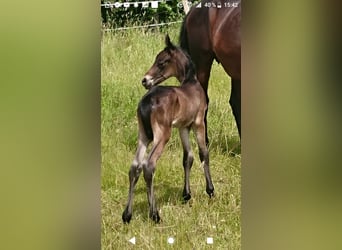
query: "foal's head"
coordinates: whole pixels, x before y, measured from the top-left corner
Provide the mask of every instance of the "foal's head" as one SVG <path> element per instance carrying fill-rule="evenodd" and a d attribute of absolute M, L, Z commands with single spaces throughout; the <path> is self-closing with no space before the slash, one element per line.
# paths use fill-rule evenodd
<path fill-rule="evenodd" d="M 194 66 L 189 56 L 181 49 L 173 44 L 170 40 L 169 36 L 166 34 L 165 40 L 166 48 L 157 55 L 154 63 L 150 69 L 146 73 L 142 81 L 143 86 L 147 89 L 151 88 L 153 86 L 157 85 L 167 79 L 174 76 L 182 83 L 186 79 L 190 77 L 195 77 L 195 71 Z"/>

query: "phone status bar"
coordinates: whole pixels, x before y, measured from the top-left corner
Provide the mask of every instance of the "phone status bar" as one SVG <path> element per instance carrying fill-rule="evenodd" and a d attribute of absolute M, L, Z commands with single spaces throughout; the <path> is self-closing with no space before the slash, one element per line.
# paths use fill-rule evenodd
<path fill-rule="evenodd" d="M 219 2 L 215 1 L 215 2 L 208 1 L 204 3 L 203 2 L 199 2 L 195 3 L 187 1 L 182 1 L 177 4 L 179 8 L 180 8 L 184 7 L 185 3 L 190 9 L 190 7 L 195 6 L 195 8 L 235 8 L 239 6 L 240 2 L 238 1 L 225 1 Z"/>

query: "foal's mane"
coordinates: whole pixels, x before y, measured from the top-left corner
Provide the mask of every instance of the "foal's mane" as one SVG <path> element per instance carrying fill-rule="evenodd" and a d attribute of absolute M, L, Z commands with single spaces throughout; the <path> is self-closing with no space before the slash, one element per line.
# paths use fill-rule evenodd
<path fill-rule="evenodd" d="M 192 82 L 197 82 L 196 71 L 195 65 L 192 61 L 190 56 L 187 51 L 179 46 L 174 45 L 171 41 L 169 35 L 167 34 L 165 38 L 165 42 L 166 46 L 164 50 L 172 56 L 172 54 L 175 54 L 176 56 L 180 61 L 179 63 L 184 67 L 183 70 L 183 74 L 184 78 L 181 84 Z M 184 57 L 179 57 L 179 54 L 183 55 Z M 185 61 L 182 59 L 185 57 Z"/>
<path fill-rule="evenodd" d="M 196 73 L 196 69 L 195 65 L 190 57 L 190 55 L 185 51 L 179 47 L 179 48 L 185 55 L 187 59 L 187 63 L 185 67 L 185 72 L 186 72 L 184 81 L 183 82 L 185 83 L 193 80 L 197 80 Z"/>
<path fill-rule="evenodd" d="M 196 73 L 196 69 L 195 65 L 192 60 L 189 54 L 179 46 L 174 46 L 174 48 L 177 52 L 178 53 L 183 53 L 181 54 L 185 55 L 186 61 L 181 63 L 185 64 L 184 65 L 184 69 L 185 75 L 182 84 L 185 83 L 196 81 L 197 81 Z"/>

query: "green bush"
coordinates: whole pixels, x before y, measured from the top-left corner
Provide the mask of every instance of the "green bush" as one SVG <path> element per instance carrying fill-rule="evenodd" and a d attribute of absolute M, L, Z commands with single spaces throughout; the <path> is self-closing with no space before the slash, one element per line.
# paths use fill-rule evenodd
<path fill-rule="evenodd" d="M 182 18 L 184 15 L 184 10 L 177 4 L 181 1 L 177 1 L 173 1 L 161 2 L 158 3 L 158 8 L 151 8 L 151 5 L 147 8 L 143 8 L 141 3 L 139 3 L 138 7 L 134 7 L 132 4 L 127 8 L 123 7 L 117 8 L 109 8 L 101 5 L 101 13 L 103 26 L 107 28 L 117 28 L 132 25 L 152 24 L 182 20 Z M 108 3 L 114 3 L 117 1 L 101 1 L 101 4 Z M 125 1 L 121 0 L 117 2 L 130 2 L 134 3 L 136 1 L 130 0 Z"/>

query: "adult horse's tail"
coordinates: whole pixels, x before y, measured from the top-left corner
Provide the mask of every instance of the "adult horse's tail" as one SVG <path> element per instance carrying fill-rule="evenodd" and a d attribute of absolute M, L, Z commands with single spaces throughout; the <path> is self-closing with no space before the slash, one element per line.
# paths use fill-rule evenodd
<path fill-rule="evenodd" d="M 189 47 L 187 35 L 186 21 L 188 16 L 188 14 L 187 14 L 184 19 L 182 24 L 180 33 L 179 42 L 181 48 L 185 51 L 189 53 Z M 190 13 L 190 12 L 191 11 L 187 12 Z"/>

